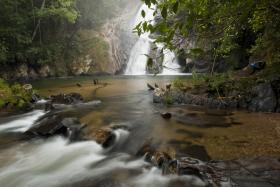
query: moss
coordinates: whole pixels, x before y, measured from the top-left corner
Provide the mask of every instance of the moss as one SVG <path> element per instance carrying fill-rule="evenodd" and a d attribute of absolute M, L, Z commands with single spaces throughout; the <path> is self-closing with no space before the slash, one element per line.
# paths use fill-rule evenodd
<path fill-rule="evenodd" d="M 163 100 L 166 105 L 170 105 L 174 104 L 174 100 L 172 96 L 168 94 L 164 96 L 163 99 Z"/>
<path fill-rule="evenodd" d="M 26 90 L 19 84 L 15 84 L 11 85 L 2 79 L 0 79 L 0 109 L 2 109 L 7 105 L 11 106 L 12 108 L 10 109 L 22 109 L 28 105 L 28 104 L 31 100 L 32 94 L 35 92 L 32 90 Z"/>

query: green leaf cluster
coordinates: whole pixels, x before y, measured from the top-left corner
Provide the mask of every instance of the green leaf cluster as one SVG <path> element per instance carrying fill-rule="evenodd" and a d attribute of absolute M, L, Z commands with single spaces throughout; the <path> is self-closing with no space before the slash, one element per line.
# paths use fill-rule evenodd
<path fill-rule="evenodd" d="M 246 51 L 247 55 L 259 59 L 263 59 L 270 63 L 278 63 L 280 59 L 280 1 L 276 0 L 198 0 L 144 0 L 148 6 L 157 6 L 154 15 L 161 15 L 161 19 L 155 24 L 147 27 L 147 23 L 143 22 L 135 28 L 138 33 L 149 32 L 157 34 L 155 42 L 163 43 L 168 49 L 181 51 L 187 44 L 190 37 L 199 45 L 195 48 L 201 48 L 201 51 L 210 51 L 213 56 L 226 57 L 230 55 L 234 50 L 239 49 Z"/>

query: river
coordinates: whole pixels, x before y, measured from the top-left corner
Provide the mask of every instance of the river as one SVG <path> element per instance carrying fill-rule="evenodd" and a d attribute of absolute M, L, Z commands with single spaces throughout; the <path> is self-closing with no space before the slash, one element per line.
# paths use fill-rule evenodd
<path fill-rule="evenodd" d="M 60 110 L 59 115 L 66 117 L 78 117 L 82 123 L 87 124 L 89 133 L 98 128 L 114 124 L 127 126 L 130 130 L 116 130 L 117 140 L 112 147 L 105 149 L 92 140 L 69 144 L 65 138 L 58 136 L 47 139 L 24 140 L 21 135 L 41 117 L 48 114 L 42 110 L 36 109 L 28 113 L 1 119 L 0 124 L 0 184 L 4 187 L 58 187 L 79 186 L 83 187 L 98 186 L 148 186 L 185 186 L 189 184 L 196 186 L 205 186 L 204 182 L 194 177 L 162 176 L 160 170 L 151 166 L 141 158 L 135 157 L 136 153 L 146 140 L 152 139 L 152 143 L 160 149 L 172 152 L 178 156 L 191 156 L 206 161 L 213 159 L 217 160 L 221 159 L 226 160 L 248 156 L 268 156 L 279 155 L 279 144 L 274 143 L 279 137 L 279 114 L 250 113 L 245 111 L 231 111 L 208 109 L 202 107 L 181 105 L 169 106 L 155 105 L 152 101 L 152 93 L 147 90 L 146 83 L 156 83 L 162 86 L 177 78 L 177 76 L 118 76 L 114 77 L 98 77 L 101 84 L 106 83 L 105 87 L 98 87 L 93 85 L 93 77 L 88 77 L 40 80 L 32 83 L 41 95 L 47 96 L 52 94 L 78 92 L 85 96 L 86 104 L 79 106 L 68 106 Z M 160 112 L 171 112 L 174 116 L 169 120 L 165 120 L 160 116 Z M 78 82 L 82 87 L 75 86 Z M 258 137 L 262 133 L 262 138 Z"/>

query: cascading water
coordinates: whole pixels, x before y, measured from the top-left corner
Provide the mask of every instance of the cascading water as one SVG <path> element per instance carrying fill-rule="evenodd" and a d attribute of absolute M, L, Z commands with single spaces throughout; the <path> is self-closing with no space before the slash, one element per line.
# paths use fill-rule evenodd
<path fill-rule="evenodd" d="M 146 63 L 148 59 L 148 58 L 144 55 L 149 53 L 151 46 L 151 41 L 152 41 L 149 37 L 150 33 L 145 33 L 140 36 L 140 37 L 132 49 L 125 73 L 127 75 L 145 75 L 146 73 Z M 154 11 L 144 4 L 140 9 L 137 14 L 135 22 L 135 26 L 136 25 L 141 22 L 146 21 L 153 21 L 154 19 L 153 12 Z M 146 14 L 144 19 L 141 14 L 142 10 L 144 10 Z"/>
<path fill-rule="evenodd" d="M 146 55 L 150 53 L 151 47 L 151 42 L 153 42 L 153 40 L 149 37 L 150 33 L 145 33 L 140 36 L 138 40 L 134 46 L 131 51 L 130 56 L 125 73 L 125 75 L 145 75 L 146 73 L 146 66 L 148 58 Z M 176 58 L 175 54 L 171 51 L 167 49 L 164 49 L 163 66 L 163 70 L 161 74 L 159 75 L 177 75 L 181 74 L 180 71 L 180 66 L 177 61 Z M 153 22 L 154 18 L 153 12 L 154 12 L 153 8 L 150 8 L 144 4 L 143 4 L 141 8 L 140 8 L 135 21 L 135 25 L 139 24 L 140 22 L 149 21 Z M 144 10 L 146 14 L 144 18 L 143 18 L 141 14 L 142 10 Z M 158 49 L 162 49 L 164 45 L 158 44 L 157 44 Z"/>

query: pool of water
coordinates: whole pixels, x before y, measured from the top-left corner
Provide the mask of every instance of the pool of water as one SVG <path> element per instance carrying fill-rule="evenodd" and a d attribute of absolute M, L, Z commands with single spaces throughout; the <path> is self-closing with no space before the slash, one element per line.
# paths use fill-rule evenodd
<path fill-rule="evenodd" d="M 183 105 L 167 106 L 152 103 L 152 93 L 147 90 L 147 83 L 153 84 L 157 83 L 161 87 L 179 77 L 176 76 L 117 76 L 115 77 L 88 77 L 40 80 L 32 83 L 41 95 L 48 96 L 52 94 L 78 92 L 84 96 L 87 102 L 94 100 L 102 101 L 97 105 L 72 106 L 63 110 L 59 113 L 66 117 L 77 117 L 83 123 L 88 125 L 88 132 L 89 136 L 98 128 L 111 125 L 127 125 L 131 131 L 118 131 L 118 143 L 109 150 L 103 149 L 93 141 L 70 144 L 63 137 L 55 137 L 50 139 L 26 141 L 21 139 L 21 133 L 30 127 L 40 116 L 45 115 L 44 111 L 37 110 L 30 113 L 11 117 L 0 120 L 0 183 L 6 187 L 61 186 L 175 186 L 174 180 L 177 186 L 185 186 L 177 181 L 188 181 L 197 186 L 203 186 L 203 182 L 195 179 L 180 177 L 163 177 L 157 168 L 148 168 L 146 162 L 134 156 L 141 146 L 148 140 L 159 149 L 178 156 L 191 156 L 206 161 L 213 159 L 217 160 L 221 159 L 226 160 L 248 156 L 280 156 L 280 114 L 252 113 L 244 111 L 217 110 L 196 106 Z M 173 117 L 169 120 L 162 119 L 160 112 L 171 112 Z M 98 79 L 100 84 L 96 85 L 92 84 L 94 79 Z M 179 76 L 183 79 L 191 78 Z"/>

